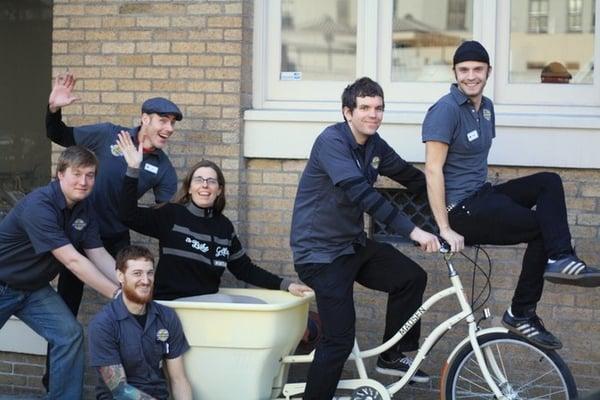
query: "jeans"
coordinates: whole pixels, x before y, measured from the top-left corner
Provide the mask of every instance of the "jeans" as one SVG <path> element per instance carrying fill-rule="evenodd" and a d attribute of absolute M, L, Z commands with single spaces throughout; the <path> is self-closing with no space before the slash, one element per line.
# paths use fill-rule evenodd
<path fill-rule="evenodd" d="M 558 174 L 543 172 L 512 180 L 496 186 L 487 184 L 479 191 L 456 206 L 449 214 L 449 221 L 452 229 L 464 236 L 466 245 L 482 244 L 507 245 L 527 243 L 522 263 L 522 269 L 513 298 L 511 307 L 518 312 L 534 308 L 541 297 L 544 283 L 543 275 L 548 259 L 572 252 L 571 241 L 562 181 Z"/>
<path fill-rule="evenodd" d="M 81 399 L 83 390 L 84 366 L 83 330 L 68 308 L 58 295 L 49 285 L 34 291 L 23 291 L 10 288 L 5 283 L 0 283 L 0 328 L 4 325 L 11 315 L 15 315 L 51 344 L 51 354 L 49 389 L 46 399 Z"/>
<path fill-rule="evenodd" d="M 331 399 L 334 394 L 345 362 L 352 349 L 354 343 L 356 319 L 353 296 L 353 286 L 355 281 L 366 287 L 388 293 L 385 328 L 383 341 L 387 340 L 395 334 L 421 304 L 427 281 L 427 273 L 414 262 L 390 245 L 367 240 L 366 247 L 355 245 L 355 254 L 339 256 L 331 264 L 300 264 L 295 266 L 300 279 L 315 291 L 317 306 L 322 325 L 323 335 L 316 348 L 315 357 L 309 369 L 304 399 L 317 400 Z M 421 323 L 417 322 L 389 353 L 418 350 Z"/>
<path fill-rule="evenodd" d="M 58 279 L 57 292 L 70 310 L 72 314 L 76 317 L 82 300 L 84 284 L 67 268 L 63 267 Z M 102 238 L 103 246 L 113 257 L 123 248 L 130 244 L 130 239 L 129 230 L 120 235 L 110 238 Z M 42 383 L 48 391 L 49 371 L 49 366 L 51 358 L 51 345 L 49 342 L 46 361 L 46 371 L 42 379 Z M 101 377 L 98 377 L 98 392 L 107 393 L 108 391 Z"/>

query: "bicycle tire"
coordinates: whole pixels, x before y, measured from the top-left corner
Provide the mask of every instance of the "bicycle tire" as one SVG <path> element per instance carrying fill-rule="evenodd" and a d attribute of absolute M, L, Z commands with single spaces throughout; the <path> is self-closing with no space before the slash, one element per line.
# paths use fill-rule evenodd
<path fill-rule="evenodd" d="M 505 396 L 509 399 L 527 399 L 572 400 L 577 398 L 577 388 L 573 377 L 567 365 L 556 351 L 543 349 L 538 347 L 511 333 L 492 332 L 478 337 L 481 349 L 487 349 L 484 354 L 487 359 L 493 351 L 494 360 L 501 369 L 500 373 L 506 377 L 507 383 L 500 388 Z M 442 380 L 442 393 L 447 400 L 473 399 L 484 398 L 489 400 L 495 398 L 480 372 L 471 343 L 467 342 L 458 352 L 447 369 L 447 373 Z M 495 381 L 499 382 L 498 375 L 491 371 Z"/>

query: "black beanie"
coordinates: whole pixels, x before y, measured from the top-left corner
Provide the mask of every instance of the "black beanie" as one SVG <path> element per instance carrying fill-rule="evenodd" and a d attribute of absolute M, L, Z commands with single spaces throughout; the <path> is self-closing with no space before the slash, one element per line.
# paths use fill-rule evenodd
<path fill-rule="evenodd" d="M 475 41 L 465 41 L 458 47 L 454 55 L 453 61 L 453 65 L 466 61 L 474 61 L 483 62 L 489 65 L 489 56 L 486 50 L 479 42 Z"/>

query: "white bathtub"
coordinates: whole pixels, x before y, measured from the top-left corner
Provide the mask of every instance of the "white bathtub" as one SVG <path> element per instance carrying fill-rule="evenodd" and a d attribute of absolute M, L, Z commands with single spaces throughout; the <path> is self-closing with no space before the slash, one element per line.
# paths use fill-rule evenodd
<path fill-rule="evenodd" d="M 281 358 L 292 353 L 298 344 L 305 330 L 309 305 L 312 295 L 301 298 L 280 290 L 250 289 L 221 289 L 217 298 L 194 298 L 159 302 L 174 309 L 181 320 L 186 336 L 191 348 L 184 356 L 186 372 L 193 389 L 194 400 L 265 400 L 278 396 L 287 374 L 287 367 L 282 366 L 280 362 Z M 256 300 L 261 304 L 242 303 L 235 302 L 237 295 Z"/>

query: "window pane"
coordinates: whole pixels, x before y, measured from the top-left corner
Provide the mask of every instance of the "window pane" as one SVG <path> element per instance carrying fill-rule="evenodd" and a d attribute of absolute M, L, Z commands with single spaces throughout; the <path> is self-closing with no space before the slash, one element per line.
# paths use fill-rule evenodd
<path fill-rule="evenodd" d="M 472 38 L 472 0 L 394 0 L 391 81 L 449 82 L 453 80 L 451 67 L 454 50 L 461 42 Z"/>
<path fill-rule="evenodd" d="M 0 4 L 0 46 L 4 55 L 0 67 L 0 107 L 3 111 L 4 118 L 0 130 L 0 219 L 21 195 L 35 187 L 47 183 L 50 177 L 50 142 L 45 136 L 44 116 L 50 91 L 52 35 L 52 2 L 45 0 L 2 0 Z"/>
<path fill-rule="evenodd" d="M 281 16 L 282 14 L 281 80 L 336 80 L 349 81 L 355 77 L 356 54 L 356 0 L 282 0 Z"/>
<path fill-rule="evenodd" d="M 582 15 L 593 16 L 594 1 L 553 0 L 550 7 L 542 5 L 548 1 L 535 1 L 511 0 L 511 9 L 510 58 L 509 83 L 552 83 L 593 84 L 594 35 L 592 26 L 594 22 L 592 18 L 583 18 Z"/>

